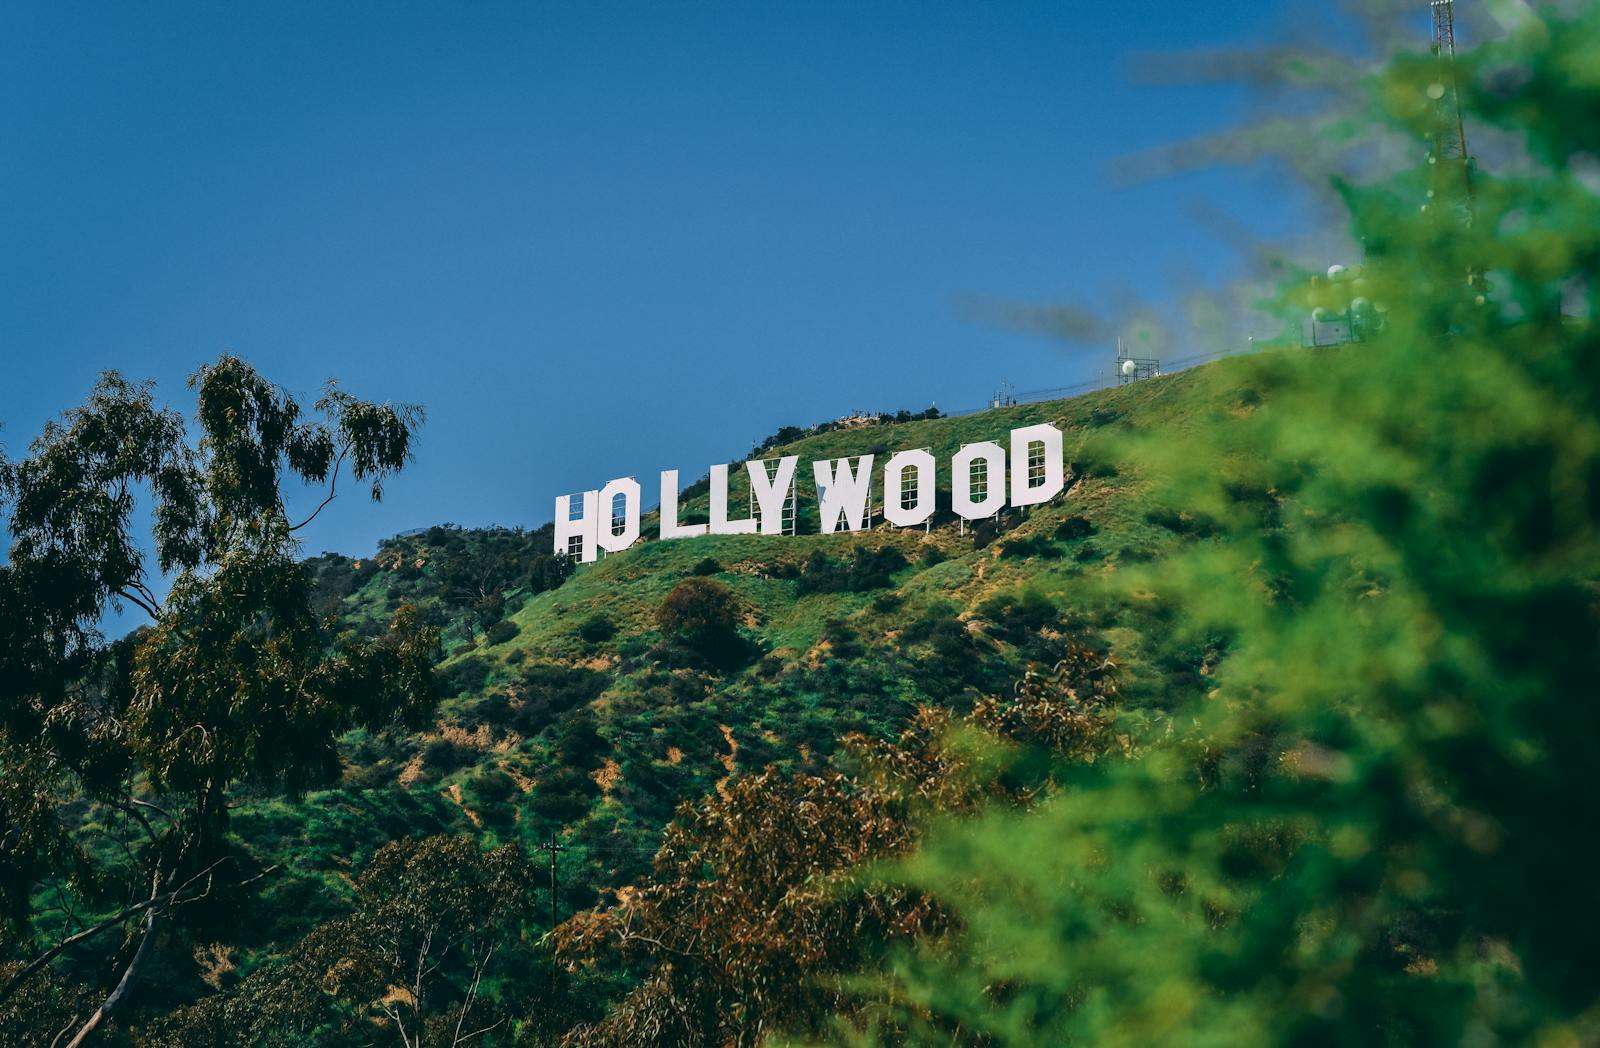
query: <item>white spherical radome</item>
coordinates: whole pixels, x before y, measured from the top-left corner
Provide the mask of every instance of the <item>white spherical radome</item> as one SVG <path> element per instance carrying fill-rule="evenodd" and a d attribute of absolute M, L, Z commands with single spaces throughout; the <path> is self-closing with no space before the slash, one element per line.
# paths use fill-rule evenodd
<path fill-rule="evenodd" d="M 1136 370 L 1136 366 L 1135 361 L 1129 359 L 1122 361 L 1121 368 L 1121 374 L 1129 376 L 1134 374 Z"/>

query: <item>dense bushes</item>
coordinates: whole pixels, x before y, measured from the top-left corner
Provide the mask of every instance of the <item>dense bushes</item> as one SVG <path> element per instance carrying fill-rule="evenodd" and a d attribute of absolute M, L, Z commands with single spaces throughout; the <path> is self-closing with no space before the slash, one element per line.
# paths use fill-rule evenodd
<path fill-rule="evenodd" d="M 978 642 L 961 618 L 960 609 L 950 601 L 937 601 L 923 608 L 901 628 L 897 645 L 901 652 L 919 648 L 925 650 L 918 657 L 921 667 L 921 689 L 930 696 L 946 701 L 959 694 L 968 684 L 981 682 L 985 669 Z"/>
<path fill-rule="evenodd" d="M 1024 537 L 1012 538 L 1002 543 L 999 548 L 1000 556 L 1011 559 L 1052 559 L 1060 556 L 1062 551 L 1047 537 L 1038 533 Z"/>
<path fill-rule="evenodd" d="M 422 609 L 431 624 L 445 628 L 448 640 L 470 639 L 475 632 L 493 630 L 515 606 L 515 599 L 558 587 L 571 575 L 572 562 L 551 552 L 553 528 L 549 525 L 531 531 L 500 527 L 468 529 L 446 524 L 384 540 L 375 556 L 357 561 L 327 553 L 309 562 L 315 585 L 314 605 L 320 614 L 338 614 L 345 603 L 372 599 L 360 592 L 377 576 L 381 605 L 390 610 L 408 602 Z"/>
<path fill-rule="evenodd" d="M 1034 590 L 1007 591 L 992 597 L 979 606 L 979 614 L 992 623 L 996 637 L 1019 646 L 1042 630 L 1058 622 L 1061 613 L 1053 601 Z"/>
<path fill-rule="evenodd" d="M 602 1023 L 575 1029 L 570 1043 L 579 1046 L 647 1043 L 740 1044 L 754 1031 L 800 1032 L 806 1041 L 825 1036 L 832 1008 L 860 1018 L 861 993 L 836 977 L 865 963 L 879 962 L 897 945 L 945 930 L 945 913 L 925 895 L 858 875 L 863 866 L 908 853 L 922 831 L 913 813 L 961 814 L 991 796 L 1014 810 L 1038 789 L 1049 753 L 1088 762 L 1113 745 L 1115 670 L 1085 649 L 1081 659 L 1028 679 L 1017 695 L 984 702 L 964 721 L 930 708 L 910 714 L 908 727 L 887 739 L 854 734 L 839 741 L 846 773 L 786 774 L 776 769 L 732 777 L 699 802 L 681 808 L 657 854 L 649 880 L 617 895 L 615 903 L 577 914 L 553 936 L 562 959 L 637 972 L 631 993 Z M 982 728 L 1017 743 L 1010 758 L 985 760 L 945 743 L 954 728 Z"/>
<path fill-rule="evenodd" d="M 518 731 L 527 736 L 536 735 L 569 711 L 586 706 L 598 698 L 610 682 L 609 675 L 591 669 L 540 663 L 528 666 L 512 688 L 513 702 L 510 723 Z"/>
<path fill-rule="evenodd" d="M 617 632 L 617 627 L 608 617 L 600 613 L 595 613 L 584 620 L 577 629 L 577 635 L 586 642 L 593 644 L 601 643 L 615 636 Z"/>
<path fill-rule="evenodd" d="M 502 619 L 490 627 L 485 633 L 485 642 L 490 645 L 496 645 L 504 643 L 516 637 L 519 632 L 517 625 L 509 620 Z"/>
<path fill-rule="evenodd" d="M 1054 532 L 1054 536 L 1057 541 L 1070 542 L 1087 537 L 1096 531 L 1095 525 L 1086 518 L 1080 515 L 1072 515 L 1067 517 L 1059 523 Z"/>
<path fill-rule="evenodd" d="M 473 757 L 474 751 L 450 736 L 432 736 L 425 741 L 421 750 L 421 758 L 424 766 L 435 773 L 446 774 L 457 770 L 467 764 Z"/>
<path fill-rule="evenodd" d="M 842 562 L 832 559 L 820 550 L 813 551 L 803 564 L 795 586 L 799 596 L 815 593 L 859 592 L 892 585 L 894 573 L 907 566 L 907 560 L 899 550 L 892 547 L 871 548 L 858 546 L 853 550 L 849 560 Z"/>
<path fill-rule="evenodd" d="M 497 768 L 478 769 L 466 779 L 465 802 L 486 824 L 499 827 L 509 825 L 515 818 L 514 798 L 520 796 L 520 792 L 514 780 L 505 772 Z"/>
<path fill-rule="evenodd" d="M 743 646 L 738 630 L 742 614 L 737 598 L 727 586 L 709 578 L 691 577 L 681 582 L 670 591 L 657 611 L 657 624 L 665 638 L 692 650 L 715 662 L 727 659 Z"/>
<path fill-rule="evenodd" d="M 838 430 L 847 426 L 845 420 L 834 420 L 807 427 L 785 425 L 752 447 L 746 459 L 759 459 L 772 449 L 794 443 L 807 437 Z M 895 412 L 877 412 L 864 417 L 872 423 L 877 424 L 901 423 L 942 418 L 943 414 L 936 406 L 917 412 L 901 409 Z M 860 425 L 854 421 L 847 425 Z"/>
<path fill-rule="evenodd" d="M 472 655 L 462 658 L 446 669 L 440 672 L 441 683 L 446 694 L 469 694 L 480 690 L 487 680 L 491 669 L 490 661 L 480 656 Z"/>

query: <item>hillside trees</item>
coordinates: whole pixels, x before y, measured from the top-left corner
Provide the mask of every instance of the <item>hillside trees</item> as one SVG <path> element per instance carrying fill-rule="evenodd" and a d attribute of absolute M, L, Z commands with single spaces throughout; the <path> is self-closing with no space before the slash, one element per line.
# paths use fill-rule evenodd
<path fill-rule="evenodd" d="M 447 639 L 469 640 L 498 626 L 516 607 L 516 600 L 560 586 L 573 571 L 567 558 L 554 556 L 550 549 L 552 526 L 548 524 L 535 529 L 500 526 L 468 530 L 455 525 L 441 525 L 380 541 L 377 555 L 353 565 L 345 558 L 329 555 L 317 559 L 319 596 L 336 608 L 338 597 L 355 589 L 364 579 L 383 567 L 387 586 L 383 598 L 390 609 L 404 602 L 419 605 L 442 626 Z"/>
<path fill-rule="evenodd" d="M 231 1044 L 369 1043 L 374 1025 L 405 1048 L 457 1047 L 509 1028 L 508 1001 L 489 998 L 488 984 L 532 962 L 518 935 L 531 912 L 537 875 L 519 851 L 510 845 L 486 851 L 470 838 L 441 836 L 396 841 L 381 847 L 356 880 L 353 913 L 318 927 L 281 957 L 257 971 L 229 993 L 212 996 L 171 1015 L 157 1025 L 152 1042 L 173 1048 Z"/>
<path fill-rule="evenodd" d="M 1474 199 L 1447 158 L 1389 179 L 1338 183 L 1367 256 L 1360 272 L 1290 287 L 1281 306 L 1294 328 L 1310 309 L 1373 310 L 1384 319 L 1366 342 L 1321 351 L 1277 350 L 1209 372 L 1218 407 L 1181 448 L 1150 443 L 1131 452 L 1171 511 L 1204 517 L 1211 533 L 1129 582 L 1129 602 L 1171 601 L 1176 636 L 1222 639 L 1204 690 L 1173 716 L 1170 732 L 1140 738 L 1140 759 L 1081 766 L 1062 791 L 1026 814 L 1003 809 L 932 835 L 896 876 L 947 906 L 964 933 L 902 956 L 883 1000 L 907 1031 L 933 1036 L 956 1025 L 991 1043 L 1593 1043 L 1600 1034 L 1600 976 L 1590 932 L 1600 917 L 1600 890 L 1592 877 L 1600 801 L 1591 784 L 1600 759 L 1600 626 L 1595 585 L 1600 576 L 1600 187 L 1594 179 L 1600 88 L 1583 70 L 1600 67 L 1600 14 L 1590 6 L 1574 19 L 1522 13 L 1505 38 L 1461 58 L 1463 105 L 1507 134 L 1517 153 L 1500 176 L 1474 175 Z M 1401 58 L 1363 83 L 1365 114 L 1330 125 L 1344 144 L 1365 149 L 1393 129 L 1414 144 L 1432 121 L 1449 72 L 1423 56 Z"/>
<path fill-rule="evenodd" d="M 932 707 L 919 710 L 909 727 L 889 741 L 855 734 L 843 740 L 845 771 L 795 775 L 773 769 L 732 779 L 702 801 L 682 807 L 667 830 L 647 882 L 616 891 L 614 903 L 577 914 L 555 930 L 556 950 L 565 962 L 634 971 L 638 985 L 599 1022 L 572 1030 L 566 1044 L 752 1045 L 777 1034 L 819 1035 L 833 1010 L 872 1009 L 872 1002 L 843 977 L 855 967 L 879 958 L 890 945 L 942 934 L 948 915 L 925 892 L 863 877 L 866 865 L 904 854 L 915 845 L 926 818 L 970 812 L 985 798 L 1022 806 L 1051 789 L 1048 754 L 1076 762 L 1118 751 L 1113 732 L 1119 671 L 1106 657 L 1071 642 L 1066 660 L 1025 676 L 1012 696 L 985 698 L 966 719 Z"/>
<path fill-rule="evenodd" d="M 770 771 L 742 778 L 678 816 L 656 856 L 651 883 L 621 892 L 615 906 L 578 914 L 559 927 L 558 949 L 567 961 L 630 966 L 638 971 L 640 984 L 597 1025 L 573 1032 L 569 1044 L 753 1045 L 763 1034 L 827 1014 L 841 1002 L 839 992 L 817 977 L 855 964 L 873 944 L 925 927 L 935 915 L 916 899 L 894 890 L 837 898 L 852 865 L 905 848 L 910 831 L 892 793 L 857 789 L 840 775 L 787 777 Z"/>
<path fill-rule="evenodd" d="M 79 1044 L 126 1000 L 164 924 L 204 897 L 214 898 L 252 877 L 226 843 L 230 789 L 237 783 L 294 794 L 337 775 L 336 737 L 352 727 L 420 723 L 431 714 L 436 633 L 403 607 L 383 635 L 370 641 L 336 632 L 312 612 L 311 577 L 297 560 L 296 534 L 333 502 L 346 472 L 378 499 L 385 481 L 407 462 L 421 410 L 362 401 L 330 384 L 312 415 L 238 358 L 226 356 L 194 373 L 196 442 L 181 415 L 156 404 L 152 390 L 107 372 L 84 404 L 47 426 L 24 458 L 4 468 L 11 546 L 0 580 L 0 794 L 0 890 L 6 903 L 0 948 L 12 967 L 0 987 L 0 1012 L 23 1007 L 40 993 L 31 982 L 69 977 L 51 969 L 58 956 L 98 947 L 106 956 L 89 981 L 102 987 L 96 1003 L 61 1034 L 63 1043 Z M 127 642 L 106 647 L 96 629 L 104 609 L 128 604 L 144 611 L 151 623 Z M 163 600 L 134 530 L 136 492 L 150 493 L 155 567 L 173 579 Z M 110 839 L 102 843 L 66 833 L 63 800 L 93 804 Z M 46 922 L 35 910 L 35 888 L 48 879 L 58 895 L 75 896 L 86 916 Z M 304 516 L 290 516 L 284 490 L 293 479 L 324 487 L 321 499 Z"/>

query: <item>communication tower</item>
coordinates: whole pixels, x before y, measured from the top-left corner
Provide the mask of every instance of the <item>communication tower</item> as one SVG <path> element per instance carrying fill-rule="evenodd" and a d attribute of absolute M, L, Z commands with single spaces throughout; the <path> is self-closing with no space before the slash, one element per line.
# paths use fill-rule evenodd
<path fill-rule="evenodd" d="M 1472 157 L 1468 154 L 1459 99 L 1455 62 L 1454 0 L 1429 0 L 1432 23 L 1431 52 L 1434 58 L 1434 78 L 1424 89 L 1433 106 L 1426 135 L 1429 182 L 1424 210 L 1443 208 L 1465 227 L 1473 221 Z M 1363 341 L 1381 326 L 1380 310 L 1365 298 L 1357 296 L 1344 311 L 1317 307 L 1302 324 L 1302 344 L 1311 349 Z M 1327 279 L 1334 283 L 1354 276 L 1345 265 L 1332 265 L 1327 272 Z M 1468 285 L 1477 285 L 1481 276 L 1475 271 L 1469 273 Z"/>
<path fill-rule="evenodd" d="M 1455 61 L 1454 0 L 1430 0 L 1433 27 L 1431 50 L 1435 59 L 1436 79 L 1427 86 L 1426 91 L 1433 104 L 1432 123 L 1428 136 L 1429 146 L 1428 164 L 1431 170 L 1430 201 L 1454 209 L 1465 223 L 1470 223 L 1473 217 L 1472 158 L 1468 152 L 1459 100 Z"/>
<path fill-rule="evenodd" d="M 1120 336 L 1117 341 L 1115 372 L 1117 383 L 1123 385 L 1144 379 L 1160 376 L 1160 361 L 1155 358 L 1134 357 L 1128 354 L 1123 340 Z"/>

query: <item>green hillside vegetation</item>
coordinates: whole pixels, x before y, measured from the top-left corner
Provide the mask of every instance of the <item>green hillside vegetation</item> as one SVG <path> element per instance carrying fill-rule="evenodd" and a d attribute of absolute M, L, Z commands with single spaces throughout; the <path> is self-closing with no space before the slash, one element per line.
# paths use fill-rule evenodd
<path fill-rule="evenodd" d="M 527 566 L 548 552 L 549 527 L 526 533 L 437 529 L 383 543 L 375 557 L 358 560 L 329 555 L 313 560 L 320 591 L 350 624 L 371 628 L 403 601 L 418 603 L 453 642 L 440 667 L 446 693 L 435 729 L 420 735 L 355 733 L 345 740 L 345 786 L 311 794 L 303 805 L 246 806 L 235 820 L 263 863 L 293 860 L 295 870 L 266 892 L 264 914 L 284 914 L 297 929 L 331 905 L 279 906 L 276 896 L 344 898 L 349 871 L 396 833 L 471 831 L 531 848 L 554 834 L 571 849 L 561 856 L 563 912 L 643 873 L 672 812 L 738 772 L 826 768 L 841 739 L 854 731 L 890 738 L 926 703 L 964 712 L 980 696 L 1007 692 L 1030 665 L 1051 665 L 1068 636 L 1092 636 L 1123 663 L 1129 709 L 1161 710 L 1171 690 L 1189 688 L 1204 670 L 1205 653 L 1149 646 L 1142 625 L 1104 599 L 1106 579 L 1192 538 L 1192 526 L 1154 512 L 1141 496 L 1145 481 L 1103 463 L 1101 448 L 1142 430 L 1181 436 L 1187 418 L 1230 395 L 1225 364 L 1066 400 L 993 410 L 970 416 L 829 432 L 773 450 L 810 460 L 929 446 L 940 456 L 974 440 L 1003 440 L 1012 427 L 1049 420 L 1067 433 L 1070 493 L 1025 513 L 1015 510 L 962 536 L 948 509 L 948 476 L 940 477 L 941 522 L 929 532 L 886 525 L 858 534 L 817 535 L 804 518 L 815 492 L 803 486 L 801 534 L 793 536 L 715 536 L 647 543 L 579 569 L 554 588 L 531 593 Z M 725 587 L 738 608 L 740 648 L 730 665 L 663 636 L 655 617 L 669 592 L 686 579 L 704 577 Z M 452 558 L 497 570 L 506 616 L 483 629 L 471 600 L 449 598 L 445 579 L 465 573 Z M 704 510 L 704 495 L 684 506 Z"/>
<path fill-rule="evenodd" d="M 1444 163 L 1359 185 L 1335 179 L 1366 257 L 1357 273 L 1291 275 L 1273 303 L 1286 337 L 1249 355 L 1060 402 L 776 436 L 762 453 L 800 455 L 804 511 L 811 459 L 929 447 L 942 462 L 960 445 L 1047 420 L 1067 434 L 1068 492 L 965 533 L 944 512 L 930 529 L 821 536 L 803 511 L 799 535 L 649 542 L 575 570 L 550 554 L 551 530 L 433 528 L 384 542 L 373 558 L 301 557 L 281 486 L 325 482 L 346 451 L 373 490 L 404 465 L 420 413 L 331 393 L 310 412 L 231 356 L 195 376 L 201 441 L 190 444 L 181 417 L 113 375 L 3 475 L 15 538 L 0 592 L 0 1040 L 49 1045 L 67 1031 L 148 1045 L 429 1044 L 1590 1044 L 1600 1039 L 1595 883 L 1600 657 L 1600 213 L 1597 85 L 1600 15 L 1539 16 L 1460 63 L 1462 105 L 1521 144 L 1516 173 L 1493 177 Z M 1360 82 L 1365 114 L 1333 126 L 1341 145 L 1412 147 L 1447 93 L 1431 56 L 1401 57 Z M 178 578 L 164 604 L 149 592 L 130 540 L 128 479 L 153 487 L 158 557 Z M 1295 343 L 1313 308 L 1364 318 L 1364 340 L 1313 352 Z M 92 630 L 111 599 L 150 606 L 153 626 L 103 646 Z M 704 484 L 690 486 L 689 513 L 706 512 Z"/>

